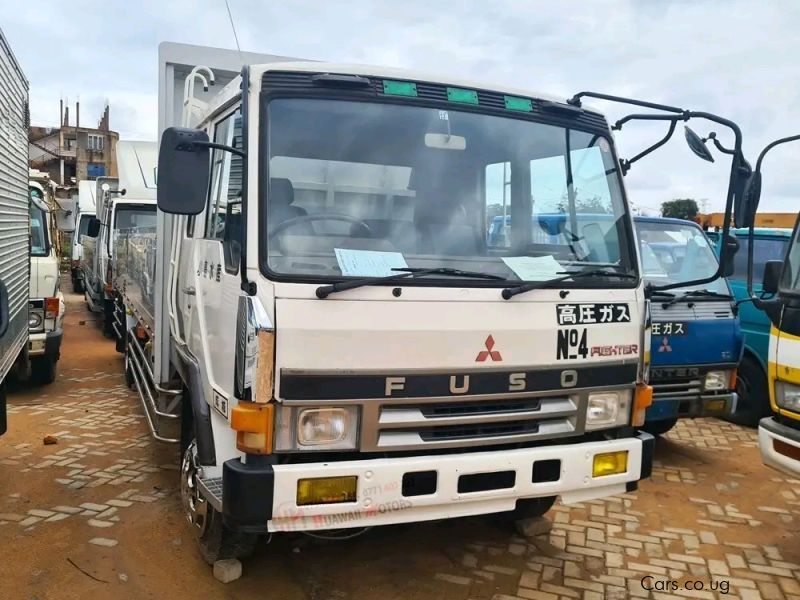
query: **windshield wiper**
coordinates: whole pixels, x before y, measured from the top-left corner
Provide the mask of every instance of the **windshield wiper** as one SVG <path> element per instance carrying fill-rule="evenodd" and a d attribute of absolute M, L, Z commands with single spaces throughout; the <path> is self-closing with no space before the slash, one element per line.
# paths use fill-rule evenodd
<path fill-rule="evenodd" d="M 565 272 L 564 276 L 542 281 L 532 281 L 515 287 L 505 288 L 502 292 L 502 297 L 507 300 L 519 294 L 527 292 L 536 289 L 547 287 L 553 284 L 573 279 L 585 277 L 612 277 L 630 279 L 636 279 L 638 276 L 628 273 L 623 273 L 601 269 L 588 269 L 588 270 Z"/>
<path fill-rule="evenodd" d="M 397 273 L 381 277 L 368 277 L 360 279 L 342 281 L 329 285 L 320 286 L 316 290 L 316 296 L 321 299 L 327 298 L 330 294 L 365 286 L 391 282 L 405 278 L 411 278 L 432 275 L 441 275 L 468 278 L 485 279 L 489 280 L 506 281 L 506 278 L 495 274 L 476 272 L 442 267 L 430 269 L 405 267 L 403 268 L 393 268 Z"/>
<path fill-rule="evenodd" d="M 709 290 L 690 290 L 681 295 L 675 295 L 668 300 L 662 303 L 662 308 L 666 308 L 680 301 L 686 300 L 688 301 L 694 298 L 701 298 L 705 297 L 714 298 L 727 299 L 729 300 L 733 297 L 729 294 L 716 292 Z"/>

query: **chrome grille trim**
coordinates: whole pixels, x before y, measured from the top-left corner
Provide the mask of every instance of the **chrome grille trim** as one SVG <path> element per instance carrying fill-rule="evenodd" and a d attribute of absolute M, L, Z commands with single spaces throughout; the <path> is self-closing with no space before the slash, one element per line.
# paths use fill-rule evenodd
<path fill-rule="evenodd" d="M 726 319 L 730 319 L 734 318 L 730 301 L 720 300 L 722 301 L 693 301 L 691 306 L 685 301 L 681 301 L 666 308 L 663 308 L 663 301 L 653 300 L 651 304 L 651 317 L 653 321 L 680 321 Z"/>
<path fill-rule="evenodd" d="M 654 399 L 665 398 L 699 398 L 703 391 L 703 381 L 699 379 L 693 379 L 680 381 L 670 380 L 674 382 L 670 383 L 666 382 L 662 383 L 657 381 L 652 381 Z"/>

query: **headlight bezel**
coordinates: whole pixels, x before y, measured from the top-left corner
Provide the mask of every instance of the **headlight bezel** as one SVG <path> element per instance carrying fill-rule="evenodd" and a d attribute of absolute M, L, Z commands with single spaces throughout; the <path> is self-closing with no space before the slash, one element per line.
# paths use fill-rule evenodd
<path fill-rule="evenodd" d="M 732 373 L 728 370 L 723 370 L 716 369 L 707 372 L 703 379 L 703 392 L 716 392 L 728 390 Z M 710 383 L 714 383 L 715 385 L 711 387 Z"/>
<path fill-rule="evenodd" d="M 774 392 L 776 405 L 780 409 L 795 413 L 800 413 L 800 385 L 776 379 Z M 786 402 L 790 394 L 792 399 Z"/>
<path fill-rule="evenodd" d="M 337 406 L 276 406 L 275 421 L 275 439 L 274 446 L 275 452 L 310 452 L 347 450 L 352 451 L 358 449 L 360 423 L 360 405 L 339 405 Z M 307 440 L 303 441 L 301 428 L 303 417 L 313 415 L 325 415 L 329 418 L 337 414 L 346 415 L 346 421 L 343 437 L 334 441 L 325 441 L 311 442 Z"/>
<path fill-rule="evenodd" d="M 614 428 L 626 425 L 630 422 L 632 398 L 632 389 L 620 389 L 618 390 L 607 390 L 591 392 L 587 395 L 585 415 L 585 431 L 591 431 Z M 598 416 L 594 417 L 590 416 L 594 408 L 596 415 L 602 415 L 605 411 L 605 417 Z"/>

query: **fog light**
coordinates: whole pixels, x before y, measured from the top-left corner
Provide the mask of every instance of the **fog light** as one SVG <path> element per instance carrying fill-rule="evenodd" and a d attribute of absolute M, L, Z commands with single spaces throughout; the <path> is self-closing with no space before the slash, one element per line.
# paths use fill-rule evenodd
<path fill-rule="evenodd" d="M 302 479 L 298 480 L 297 487 L 296 502 L 298 506 L 316 504 L 327 504 L 351 502 L 356 502 L 358 476 L 345 476 L 342 477 Z"/>
<path fill-rule="evenodd" d="M 705 408 L 707 412 L 723 412 L 726 407 L 726 401 L 724 400 L 714 399 L 716 400 L 710 400 L 705 403 Z"/>
<path fill-rule="evenodd" d="M 299 445 L 310 446 L 329 445 L 338 444 L 347 440 L 349 435 L 355 432 L 350 416 L 350 412 L 344 408 L 316 408 L 301 410 L 298 415 L 297 426 L 297 441 Z"/>
<path fill-rule="evenodd" d="M 709 391 L 718 391 L 726 389 L 730 378 L 729 372 L 723 371 L 711 371 L 706 374 L 704 385 L 704 390 Z"/>
<path fill-rule="evenodd" d="M 601 477 L 611 475 L 619 474 L 627 472 L 628 451 L 613 452 L 598 454 L 594 456 L 593 465 L 593 478 Z"/>

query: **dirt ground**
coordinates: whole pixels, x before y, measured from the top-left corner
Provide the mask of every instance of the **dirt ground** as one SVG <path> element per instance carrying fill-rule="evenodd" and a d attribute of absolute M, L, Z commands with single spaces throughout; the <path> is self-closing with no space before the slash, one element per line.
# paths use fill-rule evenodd
<path fill-rule="evenodd" d="M 655 474 L 634 493 L 570 507 L 557 505 L 549 515 L 554 524 L 550 534 L 529 541 L 479 518 L 375 529 L 349 541 L 322 541 L 299 534 L 276 536 L 244 564 L 244 577 L 226 586 L 216 581 L 199 555 L 180 508 L 177 449 L 151 441 L 137 396 L 125 387 L 121 358 L 78 296 L 68 293 L 64 343 L 57 381 L 48 386 L 11 385 L 9 431 L 0 441 L 0 599 L 42 600 L 156 598 L 265 598 L 318 600 L 428 598 L 442 600 L 538 598 L 543 600 L 660 597 L 800 599 L 800 484 L 761 465 L 755 432 L 712 419 L 682 423 L 657 444 Z M 658 580 L 697 581 L 701 587 L 658 594 Z M 54 446 L 42 443 L 47 434 L 58 438 Z"/>

